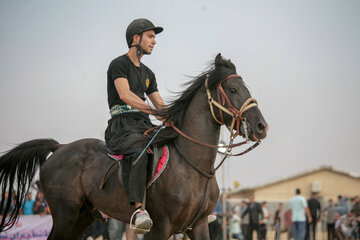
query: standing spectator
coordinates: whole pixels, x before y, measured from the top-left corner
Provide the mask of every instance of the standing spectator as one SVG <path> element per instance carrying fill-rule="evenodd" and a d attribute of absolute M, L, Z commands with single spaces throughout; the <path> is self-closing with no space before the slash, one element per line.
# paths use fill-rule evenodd
<path fill-rule="evenodd" d="M 87 236 L 86 240 L 103 240 L 104 238 L 104 234 L 106 230 L 106 228 L 104 225 L 104 224 L 97 220 L 96 220 L 88 227 L 87 232 Z"/>
<path fill-rule="evenodd" d="M 251 240 L 253 239 L 253 231 L 255 230 L 257 233 L 258 239 L 260 240 L 261 235 L 259 227 L 263 222 L 263 213 L 262 208 L 260 203 L 257 202 L 256 203 L 253 195 L 252 194 L 249 198 L 249 201 L 247 209 L 245 211 L 242 216 L 243 218 L 247 213 L 249 216 L 249 222 L 247 234 L 248 235 L 248 239 Z"/>
<path fill-rule="evenodd" d="M 313 240 L 316 240 L 316 227 L 321 218 L 321 206 L 319 201 L 316 197 L 316 193 L 312 193 L 311 196 L 311 197 L 308 201 L 308 205 L 312 219 L 312 222 L 307 222 L 306 227 L 306 238 L 304 239 L 310 240 L 310 232 L 312 232 L 313 236 Z"/>
<path fill-rule="evenodd" d="M 327 225 L 327 232 L 328 240 L 334 240 L 335 238 L 335 216 L 336 212 L 333 201 L 332 199 L 329 199 L 329 206 L 324 209 L 324 212 L 325 210 L 327 221 L 326 219 Z"/>
<path fill-rule="evenodd" d="M 346 203 L 345 199 L 341 196 L 343 195 L 338 195 L 338 201 L 336 205 L 335 203 L 335 208 L 336 210 L 339 214 L 341 216 L 345 215 L 347 212 L 346 207 Z"/>
<path fill-rule="evenodd" d="M 352 210 L 355 216 L 355 218 L 357 222 L 357 230 L 355 230 L 357 235 L 358 239 L 360 239 L 360 200 L 359 196 L 356 196 L 354 202 L 354 204 Z"/>
<path fill-rule="evenodd" d="M 208 226 L 212 228 L 210 231 L 210 238 L 212 239 L 216 239 L 216 236 L 221 235 L 221 240 L 223 239 L 223 231 L 226 231 L 226 229 L 223 229 L 223 219 L 226 218 L 226 213 L 230 210 L 230 206 L 226 199 L 227 199 L 227 195 L 224 193 L 222 194 L 221 194 L 213 212 L 213 214 L 217 217 L 216 221 L 215 221 Z M 225 201 L 225 209 L 223 209 L 223 201 Z"/>
<path fill-rule="evenodd" d="M 260 230 L 261 238 L 262 240 L 266 240 L 267 231 L 267 227 L 268 221 L 269 220 L 271 215 L 270 214 L 267 208 L 267 203 L 265 200 L 262 204 L 263 218 L 263 222 L 260 226 Z"/>
<path fill-rule="evenodd" d="M 121 240 L 124 232 L 126 231 L 126 224 L 116 219 L 110 218 L 109 219 L 107 229 L 109 237 L 110 240 Z"/>
<path fill-rule="evenodd" d="M 244 214 L 248 207 L 248 203 L 247 202 L 243 200 L 241 204 L 241 211 L 240 216 L 243 216 L 241 219 L 241 227 L 242 233 L 245 239 L 247 239 L 249 238 L 248 235 L 249 216 L 247 213 L 244 217 Z"/>
<path fill-rule="evenodd" d="M 33 210 L 34 208 L 35 200 L 32 199 L 32 194 L 30 191 L 27 195 L 27 199 L 24 203 L 23 208 L 22 206 L 22 211 L 24 215 L 32 215 L 34 214 L 34 210 Z"/>
<path fill-rule="evenodd" d="M 293 237 L 293 224 L 292 220 L 291 209 L 289 209 L 285 212 L 284 217 L 285 225 L 288 236 L 288 238 L 286 239 L 291 240 Z"/>
<path fill-rule="evenodd" d="M 275 240 L 280 240 L 281 230 L 281 214 L 280 216 L 283 207 L 283 203 L 279 203 L 279 206 L 275 214 L 274 220 L 275 230 Z"/>
<path fill-rule="evenodd" d="M 345 206 L 346 204 L 346 208 L 348 213 L 352 210 L 353 204 L 353 202 L 354 198 L 352 198 L 345 196 L 346 201 Z"/>
<path fill-rule="evenodd" d="M 10 199 L 9 198 L 9 194 L 6 190 L 4 198 L 5 199 L 1 199 L 1 201 L 4 200 L 4 208 L 1 213 L 1 216 L 4 217 L 6 216 L 4 216 L 5 214 L 5 210 L 7 209 L 5 209 L 8 203 L 9 200 L 10 202 L 9 209 L 8 213 L 10 214 L 15 208 L 14 202 Z M 1 217 L 0 219 L 1 221 Z"/>
<path fill-rule="evenodd" d="M 41 216 L 51 213 L 50 212 L 49 208 L 46 202 L 42 192 L 38 191 L 35 202 L 34 207 L 34 214 L 39 214 Z"/>
<path fill-rule="evenodd" d="M 296 189 L 296 194 L 290 201 L 290 205 L 292 217 L 292 220 L 294 228 L 293 230 L 294 234 L 294 239 L 297 240 L 304 240 L 305 236 L 306 216 L 307 214 L 308 218 L 308 222 L 312 222 L 312 219 L 307 203 L 306 199 L 302 196 L 299 194 L 301 193 L 300 188 Z"/>
<path fill-rule="evenodd" d="M 244 238 L 241 232 L 240 225 L 240 217 L 238 215 L 234 214 L 232 210 L 229 210 L 228 213 L 230 225 L 230 229 L 231 237 L 235 239 L 241 240 L 245 239 Z"/>

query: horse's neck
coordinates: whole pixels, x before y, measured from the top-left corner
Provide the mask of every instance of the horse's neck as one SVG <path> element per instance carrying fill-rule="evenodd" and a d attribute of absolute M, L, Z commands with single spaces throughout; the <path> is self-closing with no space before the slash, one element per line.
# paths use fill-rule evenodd
<path fill-rule="evenodd" d="M 220 132 L 220 125 L 214 121 L 210 111 L 205 90 L 203 86 L 194 97 L 188 107 L 184 120 L 182 130 L 184 133 L 195 139 L 207 144 L 217 145 L 218 143 Z M 179 147 L 188 158 L 199 167 L 203 169 L 211 169 L 214 165 L 216 154 L 216 149 L 211 148 L 204 146 L 198 144 L 190 141 L 180 136 L 177 142 Z"/>

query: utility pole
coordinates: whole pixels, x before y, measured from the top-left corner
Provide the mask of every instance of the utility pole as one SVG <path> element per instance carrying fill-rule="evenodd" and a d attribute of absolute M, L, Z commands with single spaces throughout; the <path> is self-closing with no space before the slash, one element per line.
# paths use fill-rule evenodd
<path fill-rule="evenodd" d="M 226 181 L 225 183 L 226 175 L 226 168 L 224 163 L 221 167 L 222 169 L 222 227 L 223 231 L 222 232 L 223 240 L 227 240 L 227 236 L 226 217 L 227 212 L 226 214 L 227 209 L 226 202 Z M 220 143 L 217 145 L 219 146 L 218 151 L 219 152 L 221 157 L 224 157 L 227 150 L 226 148 L 220 148 L 225 145 L 221 140 Z"/>

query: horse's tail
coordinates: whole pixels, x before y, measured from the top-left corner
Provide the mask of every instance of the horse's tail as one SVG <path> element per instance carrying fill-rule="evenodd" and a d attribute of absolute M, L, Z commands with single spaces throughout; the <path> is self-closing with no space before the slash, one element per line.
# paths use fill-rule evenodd
<path fill-rule="evenodd" d="M 0 226 L 0 232 L 4 231 L 12 227 L 16 221 L 20 211 L 26 199 L 26 195 L 29 190 L 32 181 L 37 170 L 45 161 L 50 152 L 54 152 L 62 145 L 52 139 L 37 139 L 35 140 L 27 141 L 4 153 L 0 158 L 0 185 L 1 183 L 0 217 L 1 221 Z"/>

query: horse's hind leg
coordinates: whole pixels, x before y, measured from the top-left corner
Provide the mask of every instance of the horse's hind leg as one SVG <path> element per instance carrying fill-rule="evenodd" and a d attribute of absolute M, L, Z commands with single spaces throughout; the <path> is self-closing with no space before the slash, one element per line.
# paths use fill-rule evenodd
<path fill-rule="evenodd" d="M 68 237 L 72 239 L 78 239 L 80 236 L 94 220 L 94 218 L 90 210 L 84 205 L 81 210 L 79 215 L 75 223 L 69 233 Z"/>
<path fill-rule="evenodd" d="M 77 239 L 72 229 L 76 223 L 79 217 L 81 212 L 80 213 L 81 206 L 75 205 L 67 205 L 60 200 L 55 202 L 50 200 L 49 204 L 50 208 L 53 219 L 53 227 L 48 239 L 51 240 L 68 240 Z M 54 203 L 56 207 L 52 207 Z"/>

